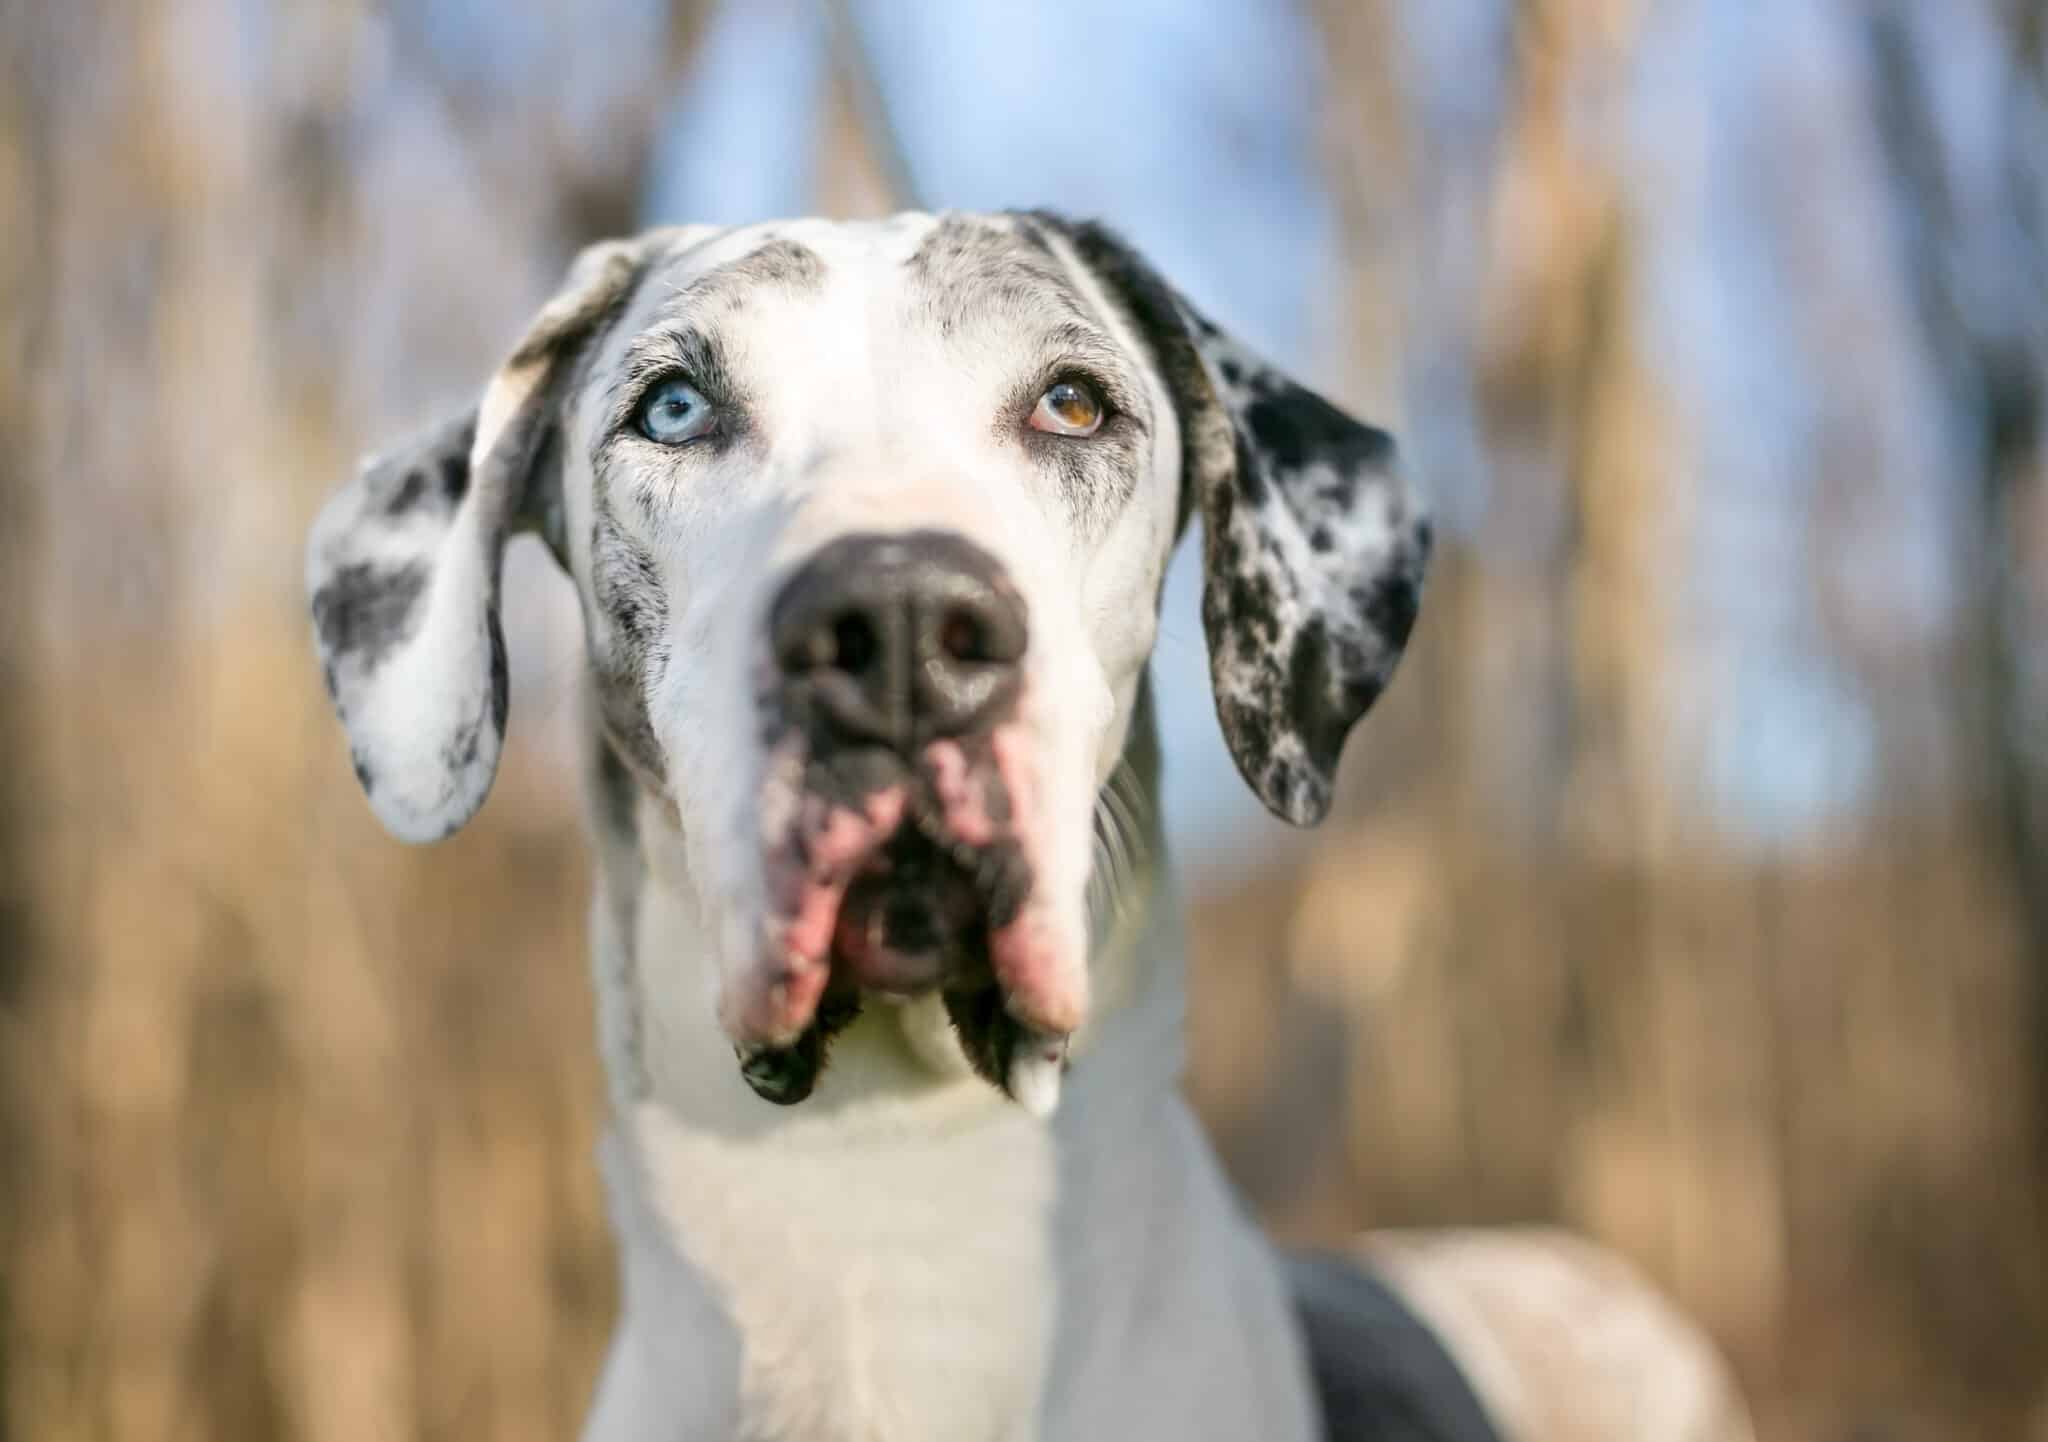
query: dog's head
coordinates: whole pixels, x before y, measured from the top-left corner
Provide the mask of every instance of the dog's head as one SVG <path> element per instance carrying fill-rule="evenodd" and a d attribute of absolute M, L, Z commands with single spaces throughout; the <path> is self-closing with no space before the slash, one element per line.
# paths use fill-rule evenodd
<path fill-rule="evenodd" d="M 498 610 L 501 547 L 515 529 L 536 530 L 577 581 L 602 729 L 623 766 L 682 817 L 688 870 L 719 963 L 719 1014 L 757 1091 L 782 1101 L 807 1093 L 825 1032 L 865 994 L 941 992 L 975 1066 L 1027 1102 L 1045 1102 L 1087 1003 L 1087 897 L 1098 795 L 1118 760 L 1155 632 L 1161 577 L 1185 517 L 1199 509 L 1205 529 L 1204 616 L 1218 716 L 1239 768 L 1270 809 L 1298 825 L 1321 818 L 1344 737 L 1386 684 L 1415 616 L 1430 534 L 1383 432 L 1348 418 L 1214 329 L 1108 230 L 1043 214 L 661 231 L 587 249 L 468 415 L 373 463 L 323 511 L 310 542 L 309 587 L 325 673 L 373 809 L 398 836 L 432 841 L 467 822 L 491 785 L 505 726 L 508 684 Z"/>

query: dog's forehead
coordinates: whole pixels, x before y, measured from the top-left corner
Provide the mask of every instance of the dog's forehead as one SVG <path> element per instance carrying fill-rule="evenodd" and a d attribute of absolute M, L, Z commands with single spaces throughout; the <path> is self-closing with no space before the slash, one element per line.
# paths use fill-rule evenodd
<path fill-rule="evenodd" d="M 788 220 L 703 233 L 687 232 L 651 258 L 618 330 L 628 335 L 666 314 L 686 309 L 703 319 L 730 320 L 756 308 L 777 304 L 828 305 L 858 293 L 871 314 L 931 327 L 949 339 L 977 322 L 1057 324 L 1068 319 L 1106 320 L 1040 223 L 1025 215 L 910 212 L 872 221 Z"/>

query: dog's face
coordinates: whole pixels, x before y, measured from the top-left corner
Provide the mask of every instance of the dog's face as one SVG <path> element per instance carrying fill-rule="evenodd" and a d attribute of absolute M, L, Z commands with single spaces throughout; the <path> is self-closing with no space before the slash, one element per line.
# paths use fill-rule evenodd
<path fill-rule="evenodd" d="M 536 529 L 578 582 L 600 724 L 619 762 L 681 819 L 689 876 L 719 968 L 718 1013 L 757 1092 L 784 1102 L 807 1094 L 828 1036 L 868 996 L 940 993 L 975 1067 L 1030 1105 L 1050 1105 L 1067 1041 L 1087 1015 L 1088 885 L 1098 798 L 1119 759 L 1155 630 L 1162 573 L 1185 516 L 1199 508 L 1206 531 L 1204 618 L 1220 720 L 1241 770 L 1272 810 L 1299 824 L 1321 817 L 1344 736 L 1384 686 L 1414 618 L 1430 533 L 1393 464 L 1392 442 L 1267 368 L 1195 315 L 1135 254 L 1102 229 L 1039 214 L 670 230 L 587 250 L 470 415 L 374 463 L 322 513 L 309 550 L 309 587 L 326 674 L 373 808 L 400 837 L 435 840 L 462 825 L 484 799 L 503 737 L 507 687 L 497 605 L 500 548 L 511 529 Z"/>

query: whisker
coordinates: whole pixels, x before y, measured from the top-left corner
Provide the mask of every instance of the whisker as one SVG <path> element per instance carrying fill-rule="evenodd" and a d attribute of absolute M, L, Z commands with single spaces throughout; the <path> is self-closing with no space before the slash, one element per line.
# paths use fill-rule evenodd
<path fill-rule="evenodd" d="M 1093 852 L 1095 864 L 1090 876 L 1089 897 L 1091 919 L 1100 925 L 1118 923 L 1135 897 L 1139 869 L 1149 852 L 1148 834 L 1141 818 L 1149 812 L 1136 772 L 1121 760 L 1099 791 L 1093 816 Z"/>

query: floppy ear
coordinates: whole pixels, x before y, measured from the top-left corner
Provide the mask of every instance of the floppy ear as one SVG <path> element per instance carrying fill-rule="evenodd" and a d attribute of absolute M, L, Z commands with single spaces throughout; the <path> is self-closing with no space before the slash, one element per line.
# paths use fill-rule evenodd
<path fill-rule="evenodd" d="M 1271 811 L 1297 825 L 1314 824 L 1326 814 L 1344 738 L 1385 688 L 1412 629 L 1431 545 L 1431 526 L 1407 483 L 1388 433 L 1355 420 L 1271 367 L 1201 317 L 1124 242 L 1101 225 L 1053 220 L 1151 346 L 1178 413 L 1183 453 L 1183 510 L 1200 507 L 1205 531 L 1203 612 L 1218 720 L 1241 773 Z"/>
<path fill-rule="evenodd" d="M 506 652 L 499 619 L 499 580 L 504 543 L 513 529 L 536 529 L 562 557 L 560 399 L 575 358 L 628 299 L 658 236 L 592 246 L 579 255 L 561 292 L 543 308 L 475 408 L 372 460 L 324 506 L 312 529 L 307 553 L 307 587 L 326 684 L 349 737 L 356 775 L 384 826 L 405 841 L 436 841 L 462 826 L 478 809 L 493 779 L 503 739 L 508 698 Z"/>

